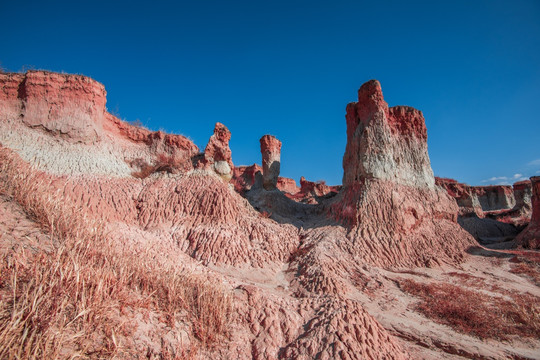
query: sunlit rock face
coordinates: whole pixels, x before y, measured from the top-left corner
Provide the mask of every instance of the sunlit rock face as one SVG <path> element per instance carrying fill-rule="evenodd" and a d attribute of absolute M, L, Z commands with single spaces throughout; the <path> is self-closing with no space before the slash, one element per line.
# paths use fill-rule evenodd
<path fill-rule="evenodd" d="M 380 83 L 374 79 L 362 85 L 358 92 L 358 102 L 350 103 L 346 110 L 347 132 L 347 145 L 343 161 L 344 174 L 343 179 L 343 186 L 353 185 L 360 182 L 364 179 L 374 179 L 387 180 L 397 184 L 426 188 L 434 188 L 434 180 L 427 149 L 427 132 L 422 112 L 410 107 L 400 106 L 389 108 L 383 97 Z"/>
<path fill-rule="evenodd" d="M 179 169 L 187 171 L 192 168 L 191 157 L 200 151 L 192 141 L 181 135 L 166 134 L 160 131 L 154 132 L 144 128 L 130 124 L 109 113 L 106 108 L 106 91 L 102 84 L 86 76 L 54 73 L 46 71 L 30 71 L 24 74 L 12 73 L 0 73 L 0 141 L 3 145 L 16 150 L 23 159 L 32 163 L 35 167 L 57 174 L 83 174 L 87 173 L 117 177 L 124 177 L 141 170 L 141 166 L 154 166 L 161 159 L 172 159 Z"/>

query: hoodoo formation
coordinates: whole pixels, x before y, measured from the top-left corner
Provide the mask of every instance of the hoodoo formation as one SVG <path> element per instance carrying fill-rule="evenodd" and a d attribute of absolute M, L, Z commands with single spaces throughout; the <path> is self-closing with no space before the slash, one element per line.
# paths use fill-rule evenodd
<path fill-rule="evenodd" d="M 510 186 L 473 187 L 433 175 L 427 148 L 427 130 L 422 112 L 407 106 L 388 107 L 378 81 L 367 81 L 358 91 L 358 101 L 346 106 L 347 141 L 343 161 L 343 185 L 331 186 L 301 178 L 298 187 L 293 179 L 280 177 L 281 141 L 267 134 L 260 139 L 261 165 L 235 166 L 229 144 L 231 133 L 224 124 L 217 123 L 203 152 L 186 137 L 150 131 L 124 122 L 107 112 L 105 87 L 88 77 L 31 70 L 25 74 L 0 74 L 0 283 L 0 339 L 9 339 L 0 346 L 0 359 L 24 350 L 41 358 L 80 356 L 84 358 L 316 359 L 536 359 L 540 345 L 537 314 L 540 295 L 533 260 L 540 242 L 540 177 Z M 19 311 L 37 290 L 35 305 L 44 299 L 54 300 L 46 310 Z M 35 284 L 57 284 L 43 295 Z M 14 325 L 18 313 L 26 318 Z M 528 316 L 517 317 L 518 311 L 526 311 Z"/>
<path fill-rule="evenodd" d="M 435 263 L 460 261 L 466 249 L 473 245 L 473 240 L 457 223 L 457 205 L 446 193 L 436 186 L 427 150 L 427 133 L 422 113 L 416 109 L 401 106 L 389 108 L 383 97 L 379 81 L 373 80 L 363 84 L 358 93 L 358 102 L 347 105 L 347 144 L 343 162 L 343 188 L 330 207 L 330 214 L 349 228 L 348 237 L 355 245 L 355 250 L 365 261 L 380 265 L 430 265 Z"/>
<path fill-rule="evenodd" d="M 226 126 L 220 123 L 216 123 L 213 135 L 210 138 L 204 152 L 205 166 L 211 169 L 221 176 L 224 180 L 229 181 L 232 177 L 232 170 L 234 167 L 229 146 L 229 141 L 231 137 L 231 133 Z"/>
<path fill-rule="evenodd" d="M 263 177 L 263 187 L 268 190 L 276 189 L 280 170 L 281 142 L 273 136 L 269 135 L 264 135 L 260 140 L 260 144 L 262 157 Z"/>

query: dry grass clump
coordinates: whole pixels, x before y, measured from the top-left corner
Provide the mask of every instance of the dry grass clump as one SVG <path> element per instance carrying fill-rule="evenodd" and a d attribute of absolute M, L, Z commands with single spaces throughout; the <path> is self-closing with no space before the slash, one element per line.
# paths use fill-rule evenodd
<path fill-rule="evenodd" d="M 160 315 L 172 331 L 179 322 L 189 323 L 194 338 L 187 351 L 178 344 L 162 350 L 160 357 L 174 358 L 193 356 L 201 346 L 210 346 L 226 334 L 231 302 L 222 285 L 202 275 L 180 273 L 177 268 L 158 263 L 151 258 L 133 254 L 110 241 L 104 229 L 103 222 L 88 216 L 83 209 L 74 209 L 69 200 L 51 192 L 53 187 L 45 174 L 33 170 L 17 156 L 0 146 L 0 191 L 21 205 L 28 214 L 49 233 L 54 243 L 52 251 L 31 252 L 23 249 L 17 249 L 0 257 L 0 359 L 38 358 L 43 359 L 70 358 L 110 358 L 118 355 L 127 356 L 138 354 L 130 337 L 138 325 L 127 314 L 150 312 Z"/>
<path fill-rule="evenodd" d="M 538 286 L 540 286 L 540 263 L 537 259 L 533 259 L 526 257 L 517 255 L 510 259 L 510 262 L 513 263 L 511 267 L 510 272 L 518 275 L 521 275 L 530 279 Z"/>
<path fill-rule="evenodd" d="M 172 173 L 175 174 L 189 170 L 189 166 L 191 159 L 182 154 L 174 154 L 172 155 L 163 153 L 159 153 L 156 158 L 154 164 L 149 164 L 141 158 L 136 159 L 129 164 L 132 166 L 138 167 L 140 170 L 131 173 L 132 176 L 138 178 L 143 179 L 155 173 L 162 172 Z"/>
<path fill-rule="evenodd" d="M 504 293 L 513 300 L 508 300 L 503 297 L 491 296 L 481 292 L 471 290 L 446 283 L 431 283 L 425 284 L 406 279 L 400 282 L 400 287 L 404 291 L 420 298 L 416 308 L 426 316 L 441 324 L 449 325 L 457 331 L 484 339 L 488 338 L 505 340 L 514 335 L 540 339 L 540 299 L 530 294 L 516 293 Z"/>

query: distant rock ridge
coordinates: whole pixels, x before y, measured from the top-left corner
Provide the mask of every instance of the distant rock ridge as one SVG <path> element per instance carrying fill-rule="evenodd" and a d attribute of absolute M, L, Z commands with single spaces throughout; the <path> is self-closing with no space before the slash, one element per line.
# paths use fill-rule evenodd
<path fill-rule="evenodd" d="M 512 186 L 508 185 L 471 186 L 452 179 L 436 177 L 436 184 L 446 190 L 450 196 L 456 199 L 459 209 L 460 216 L 477 216 L 480 218 L 491 218 L 503 222 L 519 226 L 524 226 L 529 222 L 531 215 L 531 200 L 532 192 L 531 181 L 528 180 L 517 182 Z"/>

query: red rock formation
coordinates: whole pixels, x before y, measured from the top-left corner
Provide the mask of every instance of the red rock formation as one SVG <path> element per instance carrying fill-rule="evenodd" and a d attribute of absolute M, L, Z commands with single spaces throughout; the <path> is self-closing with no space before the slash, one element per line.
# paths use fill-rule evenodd
<path fill-rule="evenodd" d="M 191 169 L 191 157 L 198 153 L 198 149 L 193 142 L 181 135 L 172 135 L 151 131 L 131 125 L 106 112 L 106 93 L 103 85 L 85 76 L 53 73 L 44 71 L 30 71 L 25 74 L 0 74 L 0 141 L 10 147 L 20 149 L 20 154 L 27 160 L 31 159 L 50 168 L 54 168 L 56 173 L 83 173 L 88 171 L 103 174 L 126 176 L 132 171 L 139 168 L 129 168 L 128 163 L 146 165 L 150 166 L 159 161 L 159 155 L 171 158 Z M 99 143 L 103 153 L 95 157 L 87 146 Z M 57 138 L 64 140 L 61 144 Z"/>
<path fill-rule="evenodd" d="M 304 194 L 309 194 L 320 197 L 325 196 L 332 192 L 338 193 L 342 186 L 332 186 L 326 185 L 325 181 L 320 181 L 314 182 L 306 180 L 303 176 L 300 180 L 301 187 L 300 192 Z"/>
<path fill-rule="evenodd" d="M 515 201 L 515 208 L 520 209 L 523 213 L 527 213 L 531 216 L 532 206 L 532 184 L 530 180 L 525 180 L 523 181 L 517 182 L 513 184 L 513 189 Z"/>
<path fill-rule="evenodd" d="M 59 74 L 41 71 L 30 71 L 25 74 L 0 74 L 0 81 L 4 90 L 2 96 L 4 100 L 8 100 L 12 110 L 19 108 L 23 122 L 30 127 L 37 127 L 64 137 L 68 141 L 91 143 L 98 141 L 102 135 L 106 100 L 106 93 L 103 85 L 85 76 Z"/>
<path fill-rule="evenodd" d="M 226 126 L 218 122 L 215 126 L 214 133 L 210 138 L 204 152 L 204 164 L 205 168 L 213 170 L 225 180 L 228 181 L 232 178 L 234 165 L 233 164 L 231 155 L 231 151 L 229 147 L 229 141 L 231 137 L 231 133 Z"/>
<path fill-rule="evenodd" d="M 349 104 L 347 108 L 347 144 L 343 162 L 344 171 L 343 186 L 353 185 L 365 179 L 374 179 L 386 180 L 399 184 L 424 188 L 434 188 L 434 179 L 427 151 L 427 137 L 423 115 L 420 111 L 407 107 L 398 107 L 390 109 L 384 100 L 379 82 L 374 79 L 362 85 L 358 92 L 358 102 Z"/>
<path fill-rule="evenodd" d="M 532 215 L 531 220 L 529 224 L 518 236 L 516 240 L 520 245 L 526 248 L 535 249 L 540 249 L 540 176 L 530 177 L 532 188 Z"/>
<path fill-rule="evenodd" d="M 243 194 L 247 191 L 249 191 L 256 182 L 257 172 L 262 176 L 262 169 L 258 164 L 254 164 L 249 166 L 238 166 L 233 169 L 233 175 L 232 182 L 236 191 L 241 194 Z"/>
<path fill-rule="evenodd" d="M 437 185 L 445 189 L 450 196 L 456 199 L 459 209 L 459 215 L 463 216 L 467 216 L 474 214 L 483 219 L 484 214 L 476 193 L 472 190 L 470 185 L 460 183 L 453 179 L 435 177 L 436 185 Z"/>
<path fill-rule="evenodd" d="M 286 196 L 291 199 L 300 202 L 310 204 L 316 204 L 320 202 L 325 196 L 332 194 L 337 194 L 341 190 L 341 186 L 329 186 L 323 181 L 312 182 L 307 180 L 302 176 L 300 180 L 301 187 L 294 193 L 290 192 L 286 192 Z"/>
<path fill-rule="evenodd" d="M 281 191 L 285 193 L 291 194 L 295 194 L 300 190 L 296 184 L 295 180 L 290 178 L 282 177 L 278 177 L 277 182 L 277 188 Z"/>
<path fill-rule="evenodd" d="M 197 146 L 191 141 L 182 135 L 168 134 L 161 131 L 154 132 L 144 128 L 132 125 L 119 119 L 107 112 L 105 116 L 107 120 L 104 127 L 111 133 L 126 138 L 136 143 L 143 143 L 157 149 L 159 148 L 172 153 L 174 149 L 185 151 L 192 155 L 196 154 L 199 150 Z"/>
<path fill-rule="evenodd" d="M 436 184 L 447 191 L 449 195 L 455 198 L 459 207 L 459 214 L 462 216 L 476 216 L 480 218 L 487 217 L 502 222 L 518 226 L 522 226 L 527 224 L 531 215 L 531 188 L 530 181 L 524 181 L 515 183 L 512 187 L 504 185 L 482 186 L 471 186 L 462 183 L 458 183 L 456 180 L 443 178 L 436 178 Z"/>
<path fill-rule="evenodd" d="M 472 238 L 457 223 L 458 207 L 445 191 L 436 186 L 427 151 L 427 138 L 424 120 L 421 112 L 408 107 L 389 108 L 384 100 L 379 82 L 373 80 L 363 84 L 358 93 L 358 102 L 347 105 L 347 144 L 343 161 L 344 171 L 343 188 L 330 207 L 331 214 L 348 226 L 349 232 L 347 236 L 354 244 L 352 251 L 369 263 L 385 266 L 394 265 L 430 265 L 434 263 L 460 261 L 468 247 L 474 244 Z"/>
<path fill-rule="evenodd" d="M 263 177 L 263 187 L 267 190 L 271 190 L 276 189 L 278 179 L 280 171 L 280 156 L 282 143 L 276 137 L 269 135 L 264 135 L 260 140 L 260 144 L 262 157 Z"/>
<path fill-rule="evenodd" d="M 216 276 L 233 303 L 230 337 L 216 342 L 214 348 L 200 350 L 200 357 L 222 359 L 334 358 L 339 359 L 391 359 L 424 358 L 407 354 L 416 343 L 427 344 L 439 341 L 440 337 L 410 337 L 410 323 L 381 318 L 380 306 L 391 308 L 397 303 L 410 303 L 413 299 L 403 294 L 396 285 L 402 275 L 377 268 L 405 265 L 430 265 L 460 261 L 464 250 L 470 243 L 470 237 L 456 225 L 457 205 L 446 193 L 434 185 L 427 151 L 425 126 L 421 112 L 407 107 L 388 108 L 376 81 L 361 87 L 360 98 L 363 104 L 348 105 L 348 142 L 344 159 L 346 184 L 334 198 L 324 196 L 339 189 L 301 179 L 301 189 L 291 180 L 270 173 L 271 184 L 281 190 L 322 199 L 319 205 L 308 205 L 292 201 L 279 191 L 264 191 L 261 166 L 233 167 L 229 146 L 230 132 L 218 123 L 205 152 L 194 159 L 226 178 L 231 173 L 236 191 L 247 194 L 243 199 L 227 184 L 207 171 L 180 172 L 164 176 L 156 174 L 143 180 L 104 168 L 104 173 L 96 174 L 91 167 L 79 166 L 77 172 L 41 171 L 51 158 L 43 157 L 43 164 L 27 154 L 24 162 L 13 150 L 0 147 L 0 191 L 9 168 L 10 177 L 39 184 L 37 189 L 103 220 L 113 239 L 127 239 L 125 249 L 138 242 L 136 254 L 149 252 L 156 264 L 181 276 L 184 267 Z M 170 156 L 180 153 L 190 162 L 198 149 L 182 136 L 149 131 L 126 124 L 105 112 L 95 132 L 84 133 L 87 123 L 62 135 L 55 124 L 64 124 L 60 117 L 35 120 L 46 125 L 31 128 L 25 123 L 12 132 L 23 134 L 15 139 L 0 131 L 0 137 L 12 142 L 10 148 L 22 153 L 40 133 L 37 155 L 48 152 L 53 141 L 62 145 L 55 158 L 59 162 L 80 164 L 80 153 L 89 154 L 87 158 L 100 158 L 102 147 L 110 160 L 131 160 L 139 154 L 144 161 L 158 160 L 160 153 Z M 18 87 L 25 75 L 9 75 L 0 95 L 10 98 L 0 102 L 0 130 L 5 130 L 21 121 L 22 107 L 27 103 L 18 98 Z M 165 343 L 172 332 L 166 326 L 152 341 Z M 275 150 L 267 144 L 269 168 L 276 161 Z M 369 290 L 387 286 L 373 302 Z M 149 318 L 135 324 L 137 332 L 153 320 Z M 197 327 L 188 316 L 179 318 L 188 327 Z M 183 351 L 183 336 L 170 346 Z M 419 328 L 430 321 L 415 314 Z M 391 334 L 396 333 L 410 343 L 406 344 Z M 468 354 L 452 346 L 453 353 Z M 430 347 L 431 356 L 435 358 L 439 353 Z M 440 327 L 426 329 L 434 335 Z M 406 318 L 403 310 L 397 319 Z"/>

